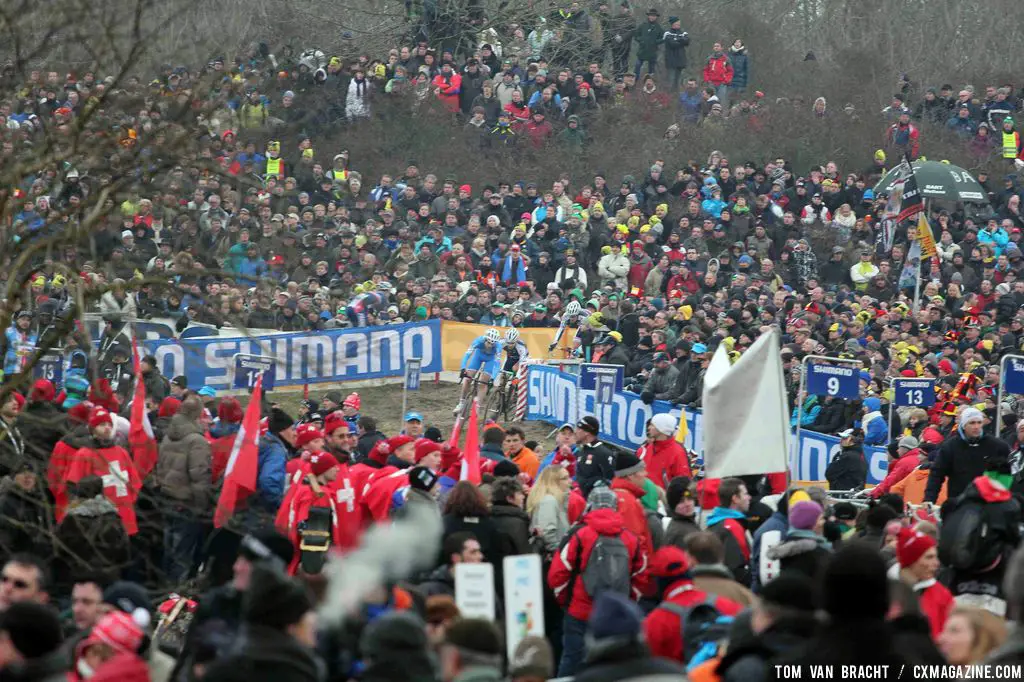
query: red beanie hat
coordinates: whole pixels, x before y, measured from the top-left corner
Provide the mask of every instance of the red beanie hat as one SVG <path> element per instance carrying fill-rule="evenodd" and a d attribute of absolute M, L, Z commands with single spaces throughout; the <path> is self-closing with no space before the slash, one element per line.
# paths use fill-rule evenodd
<path fill-rule="evenodd" d="M 929 536 L 906 527 L 902 527 L 899 531 L 897 538 L 896 553 L 900 567 L 905 568 L 914 564 L 930 549 L 936 546 L 936 541 Z"/>
<path fill-rule="evenodd" d="M 309 457 L 309 461 L 311 473 L 316 476 L 320 476 L 333 468 L 340 466 L 338 461 L 332 454 L 322 451 L 313 452 Z"/>
<path fill-rule="evenodd" d="M 649 569 L 651 575 L 657 577 L 682 577 L 689 569 L 689 561 L 685 551 L 673 545 L 665 545 L 656 551 L 652 557 Z"/>
<path fill-rule="evenodd" d="M 70 420 L 83 424 L 88 424 L 94 406 L 89 401 L 83 401 L 70 408 L 67 413 Z"/>
<path fill-rule="evenodd" d="M 361 401 L 358 393 L 354 392 L 345 398 L 342 406 L 352 408 L 358 411 L 361 407 Z"/>
<path fill-rule="evenodd" d="M 24 396 L 17 392 L 13 392 L 11 395 L 16 402 L 19 413 L 23 408 L 25 404 L 26 400 Z"/>
<path fill-rule="evenodd" d="M 240 423 L 243 418 L 243 410 L 238 400 L 231 397 L 222 399 L 218 406 L 217 414 L 220 421 L 227 423 Z"/>
<path fill-rule="evenodd" d="M 433 453 L 442 451 L 440 444 L 425 438 L 421 438 L 416 441 L 415 452 L 415 461 L 417 464 L 425 457 Z"/>
<path fill-rule="evenodd" d="M 296 439 L 295 448 L 301 448 L 315 440 L 324 438 L 324 434 L 314 423 L 307 423 L 299 426 L 296 430 Z"/>
<path fill-rule="evenodd" d="M 178 398 L 171 396 L 167 396 L 160 404 L 158 411 L 158 417 L 173 417 L 179 410 L 181 402 Z"/>
<path fill-rule="evenodd" d="M 90 387 L 88 398 L 94 404 L 116 413 L 120 408 L 120 402 L 113 390 L 108 379 L 100 378 L 94 382 Z"/>
<path fill-rule="evenodd" d="M 342 426 L 347 426 L 348 422 L 344 416 L 344 415 L 337 411 L 335 411 L 328 414 L 324 422 L 323 434 L 329 435 Z"/>
<path fill-rule="evenodd" d="M 368 454 L 369 459 L 380 464 L 385 464 L 391 450 L 387 439 L 376 442 Z"/>
<path fill-rule="evenodd" d="M 144 638 L 143 630 L 135 621 L 131 615 L 119 610 L 115 610 L 103 616 L 93 627 L 87 638 L 79 645 L 82 650 L 93 644 L 105 644 L 119 654 L 136 654 L 143 642 Z"/>
<path fill-rule="evenodd" d="M 416 438 L 402 434 L 389 438 L 387 442 L 391 452 L 395 452 L 400 447 L 407 444 L 416 442 Z"/>
<path fill-rule="evenodd" d="M 91 430 L 103 424 L 113 424 L 113 420 L 109 411 L 102 407 L 96 407 L 92 412 L 89 418 L 88 425 Z"/>
<path fill-rule="evenodd" d="M 46 379 L 39 379 L 34 383 L 29 395 L 29 399 L 34 402 L 52 402 L 56 394 L 55 388 L 52 382 Z"/>

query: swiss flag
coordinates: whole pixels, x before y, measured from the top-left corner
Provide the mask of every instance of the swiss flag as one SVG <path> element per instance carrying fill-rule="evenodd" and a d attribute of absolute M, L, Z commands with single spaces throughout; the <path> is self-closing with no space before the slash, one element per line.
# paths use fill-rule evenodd
<path fill-rule="evenodd" d="M 480 485 L 482 481 L 479 445 L 478 422 L 476 407 L 476 401 L 473 401 L 467 427 L 466 443 L 463 452 L 463 459 L 460 474 L 460 480 L 467 480 L 476 485 Z"/>
<path fill-rule="evenodd" d="M 67 470 L 66 483 L 76 483 L 91 474 L 102 478 L 104 495 L 115 505 L 128 535 L 137 534 L 137 520 L 134 506 L 141 486 L 141 480 L 126 450 L 118 445 L 99 449 L 79 448 L 72 457 Z"/>
<path fill-rule="evenodd" d="M 144 382 L 142 378 L 140 359 L 137 342 L 134 335 L 132 339 L 133 363 L 133 369 L 136 379 L 130 417 L 130 426 L 128 436 L 128 441 L 139 477 L 144 480 L 156 465 L 158 454 L 158 447 L 146 408 L 146 395 Z"/>
<path fill-rule="evenodd" d="M 223 486 L 214 517 L 214 526 L 220 528 L 234 514 L 237 503 L 256 491 L 257 483 L 258 461 L 258 442 L 260 430 L 260 414 L 262 399 L 262 373 L 256 381 L 240 428 L 236 436 L 226 467 Z"/>

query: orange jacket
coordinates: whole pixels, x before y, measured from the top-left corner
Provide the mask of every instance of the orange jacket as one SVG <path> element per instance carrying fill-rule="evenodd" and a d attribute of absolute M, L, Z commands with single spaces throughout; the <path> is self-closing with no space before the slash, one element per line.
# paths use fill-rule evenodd
<path fill-rule="evenodd" d="M 905 503 L 919 505 L 923 503 L 930 470 L 918 467 L 897 483 L 891 487 L 890 492 L 898 494 L 903 498 Z M 941 505 L 946 501 L 948 489 L 947 482 L 944 481 L 936 502 L 937 505 Z"/>
<path fill-rule="evenodd" d="M 520 472 L 528 474 L 532 480 L 536 480 L 539 467 L 540 461 L 536 453 L 529 448 L 523 447 L 516 455 L 511 458 L 512 462 L 519 468 Z"/>

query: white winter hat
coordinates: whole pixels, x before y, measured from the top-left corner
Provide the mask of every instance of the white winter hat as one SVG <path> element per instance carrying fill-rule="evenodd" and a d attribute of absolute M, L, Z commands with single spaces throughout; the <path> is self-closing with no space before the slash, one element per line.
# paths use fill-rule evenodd
<path fill-rule="evenodd" d="M 678 425 L 678 420 L 670 414 L 666 413 L 662 413 L 654 416 L 651 420 L 651 425 L 661 433 L 667 436 L 672 436 L 676 433 Z"/>

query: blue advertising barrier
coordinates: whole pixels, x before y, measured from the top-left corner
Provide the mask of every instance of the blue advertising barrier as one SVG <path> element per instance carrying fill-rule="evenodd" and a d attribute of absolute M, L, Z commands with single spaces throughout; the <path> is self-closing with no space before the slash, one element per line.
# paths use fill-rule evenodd
<path fill-rule="evenodd" d="M 240 354 L 273 356 L 275 360 L 275 386 L 286 386 L 403 376 L 406 358 L 422 358 L 422 372 L 442 372 L 441 325 L 439 319 L 425 322 L 352 329 L 303 332 L 247 337 L 219 337 L 147 340 L 143 342 L 147 353 L 155 356 L 162 374 L 169 377 L 186 375 L 189 386 L 207 386 L 217 389 L 229 389 L 234 385 L 235 355 Z"/>
<path fill-rule="evenodd" d="M 584 414 L 593 414 L 601 424 L 601 438 L 604 442 L 632 449 L 638 448 L 646 439 L 646 423 L 656 414 L 669 413 L 678 418 L 682 410 L 664 401 L 655 401 L 649 405 L 645 404 L 638 395 L 627 392 L 617 392 L 611 402 L 595 404 L 593 390 L 582 390 L 582 409 Z M 531 365 L 528 375 L 528 398 L 526 419 L 562 424 L 572 420 L 576 403 L 578 399 L 575 375 L 542 365 Z M 824 480 L 828 463 L 840 447 L 838 437 L 802 430 L 799 442 L 791 445 L 795 450 L 790 457 L 792 478 L 796 480 Z M 868 466 L 867 483 L 876 485 L 885 477 L 887 469 L 887 454 L 884 448 L 864 447 Z M 688 429 L 685 446 L 700 455 L 702 451 L 702 420 L 700 411 L 685 410 Z"/>

